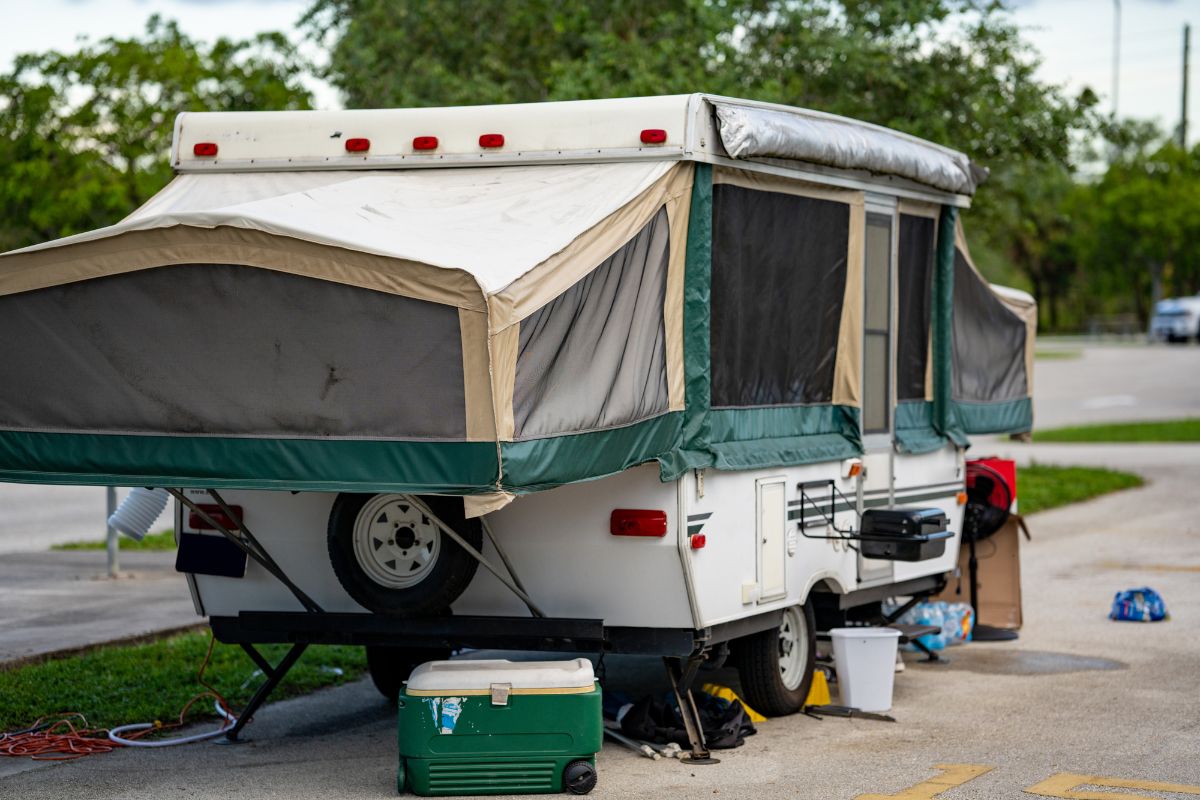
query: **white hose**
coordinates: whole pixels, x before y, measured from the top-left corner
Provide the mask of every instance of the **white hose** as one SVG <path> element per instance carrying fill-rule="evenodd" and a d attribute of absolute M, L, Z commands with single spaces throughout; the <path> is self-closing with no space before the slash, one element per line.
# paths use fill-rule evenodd
<path fill-rule="evenodd" d="M 120 726 L 110 730 L 107 738 L 118 744 L 131 747 L 164 747 L 190 743 L 215 738 L 225 733 L 237 722 L 237 718 L 223 709 L 220 703 L 215 701 L 214 706 L 217 712 L 225 721 L 220 729 L 203 733 L 169 739 L 162 739 L 149 741 L 135 740 L 122 738 L 121 734 L 151 729 L 155 727 L 155 723 L 137 723 Z"/>
<path fill-rule="evenodd" d="M 158 517 L 165 509 L 170 496 L 166 490 L 135 487 L 108 520 L 107 525 L 139 542 L 147 533 Z"/>

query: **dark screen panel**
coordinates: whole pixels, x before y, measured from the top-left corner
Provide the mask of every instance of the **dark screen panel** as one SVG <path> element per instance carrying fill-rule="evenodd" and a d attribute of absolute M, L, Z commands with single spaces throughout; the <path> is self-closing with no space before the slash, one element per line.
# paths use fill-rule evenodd
<path fill-rule="evenodd" d="M 928 217 L 900 214 L 898 260 L 897 400 L 920 400 L 925 398 L 925 378 L 928 356 L 931 304 L 931 291 L 935 243 L 935 220 Z"/>
<path fill-rule="evenodd" d="M 713 196 L 713 254 L 711 298 L 711 368 L 713 408 L 831 403 L 840 323 L 845 288 L 850 208 L 844 203 L 717 184 Z"/>

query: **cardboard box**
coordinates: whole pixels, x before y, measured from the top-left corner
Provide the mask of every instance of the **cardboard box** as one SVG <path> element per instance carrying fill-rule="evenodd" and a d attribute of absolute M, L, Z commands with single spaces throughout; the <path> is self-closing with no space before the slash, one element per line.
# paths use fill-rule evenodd
<path fill-rule="evenodd" d="M 1008 522 L 992 536 L 976 545 L 978 567 L 979 603 L 977 623 L 1018 631 L 1022 625 L 1019 545 L 1021 534 L 1016 518 L 1010 518 Z M 970 602 L 969 570 L 968 565 L 970 550 L 969 545 L 963 544 L 960 549 L 957 574 L 951 577 L 945 591 L 935 599 L 953 602 Z"/>

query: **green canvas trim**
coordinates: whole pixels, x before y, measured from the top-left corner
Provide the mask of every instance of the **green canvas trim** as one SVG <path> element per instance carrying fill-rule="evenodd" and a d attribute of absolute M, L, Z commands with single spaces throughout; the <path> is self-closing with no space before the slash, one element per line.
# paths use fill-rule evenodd
<path fill-rule="evenodd" d="M 1012 433 L 1023 433 L 1031 430 L 1033 418 L 1031 398 L 1026 397 L 1013 400 L 987 403 L 953 401 L 952 405 L 957 422 L 965 432 L 973 434 Z"/>
<path fill-rule="evenodd" d="M 897 404 L 895 412 L 895 445 L 898 452 L 904 454 L 918 454 L 936 451 L 947 445 L 949 439 L 939 433 L 934 426 L 934 403 L 927 401 L 904 401 Z"/>
<path fill-rule="evenodd" d="M 732 470 L 794 465 L 844 459 L 862 453 L 859 422 L 860 409 L 848 406 L 821 405 L 813 406 L 714 409 L 707 414 L 711 440 L 697 447 L 661 460 L 663 480 L 674 480 L 689 468 L 704 467 Z"/>
<path fill-rule="evenodd" d="M 943 205 L 940 210 L 933 282 L 933 311 L 931 319 L 933 370 L 933 427 L 962 447 L 969 443 L 954 416 L 951 396 L 953 376 L 952 370 L 953 348 L 953 287 L 957 209 L 950 205 Z"/>
<path fill-rule="evenodd" d="M 443 442 L 164 436 L 0 431 L 0 481 L 56 484 L 374 492 L 433 492 L 467 494 L 494 491 L 497 475 L 496 450 L 493 442 Z"/>
<path fill-rule="evenodd" d="M 528 492 L 547 489 L 569 483 L 598 479 L 618 473 L 632 466 L 667 457 L 679 441 L 684 421 L 684 412 L 670 412 L 657 417 L 620 428 L 501 444 L 502 458 L 505 465 L 502 488 L 514 492 Z"/>

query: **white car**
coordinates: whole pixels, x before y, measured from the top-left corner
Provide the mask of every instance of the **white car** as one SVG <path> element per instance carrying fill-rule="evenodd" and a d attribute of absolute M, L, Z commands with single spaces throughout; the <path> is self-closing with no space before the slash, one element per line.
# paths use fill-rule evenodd
<path fill-rule="evenodd" d="M 1150 324 L 1150 335 L 1152 339 L 1174 342 L 1183 342 L 1194 336 L 1200 342 L 1200 294 L 1189 297 L 1165 299 L 1156 304 L 1155 311 Z"/>

